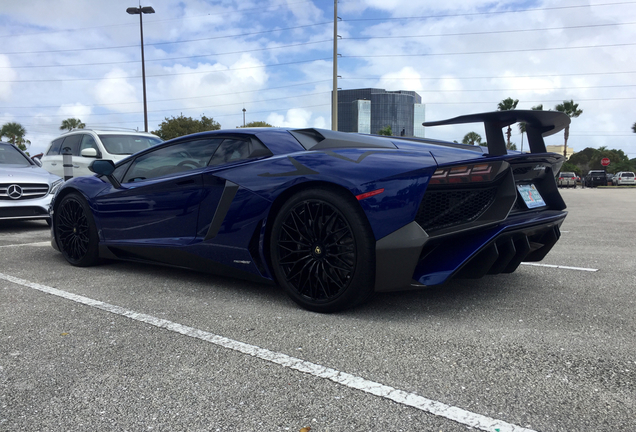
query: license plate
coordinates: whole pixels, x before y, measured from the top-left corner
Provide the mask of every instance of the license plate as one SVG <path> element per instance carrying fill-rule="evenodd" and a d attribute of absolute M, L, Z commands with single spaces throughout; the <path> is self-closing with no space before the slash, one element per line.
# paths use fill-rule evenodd
<path fill-rule="evenodd" d="M 528 184 L 524 185 L 517 185 L 518 190 L 527 207 L 530 209 L 545 206 L 546 204 L 534 184 Z"/>

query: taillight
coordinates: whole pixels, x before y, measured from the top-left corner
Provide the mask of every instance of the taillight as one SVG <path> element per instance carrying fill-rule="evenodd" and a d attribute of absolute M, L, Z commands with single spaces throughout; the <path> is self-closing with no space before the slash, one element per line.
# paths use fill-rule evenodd
<path fill-rule="evenodd" d="M 499 172 L 492 164 L 474 164 L 455 167 L 443 168 L 437 169 L 431 178 L 430 184 L 453 184 L 472 183 L 487 182 L 493 180 Z"/>

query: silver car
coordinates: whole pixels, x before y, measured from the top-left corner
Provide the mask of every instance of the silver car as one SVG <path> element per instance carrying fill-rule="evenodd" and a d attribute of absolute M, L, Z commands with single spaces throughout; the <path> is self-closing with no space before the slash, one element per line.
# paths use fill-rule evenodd
<path fill-rule="evenodd" d="M 63 181 L 59 176 L 49 173 L 38 165 L 19 149 L 11 144 L 0 142 L 0 220 L 11 219 L 46 219 L 50 224 L 49 205 L 54 194 Z"/>

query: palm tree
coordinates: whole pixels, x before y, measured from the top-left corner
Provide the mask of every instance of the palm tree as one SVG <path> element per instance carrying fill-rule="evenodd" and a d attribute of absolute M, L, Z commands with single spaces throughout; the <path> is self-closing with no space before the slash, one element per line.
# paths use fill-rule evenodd
<path fill-rule="evenodd" d="M 513 110 L 515 109 L 519 101 L 518 99 L 513 99 L 509 97 L 509 98 L 502 100 L 498 105 L 498 111 Z M 507 148 L 510 149 L 511 143 L 510 138 L 511 140 L 511 128 L 509 125 L 506 133 L 507 137 Z"/>
<path fill-rule="evenodd" d="M 565 101 L 561 104 L 556 105 L 555 109 L 566 114 L 571 118 L 575 118 L 581 115 L 583 111 L 578 108 L 578 104 L 573 103 L 573 99 L 569 101 Z M 569 124 L 565 127 L 564 136 L 564 150 L 563 154 L 566 159 L 567 157 L 567 143 L 569 136 Z"/>
<path fill-rule="evenodd" d="M 521 151 L 523 151 L 523 134 L 526 133 L 526 123 L 521 121 L 518 125 L 521 135 Z M 540 104 L 532 107 L 531 110 L 538 110 L 543 111 L 543 104 Z"/>
<path fill-rule="evenodd" d="M 69 118 L 67 119 L 62 121 L 60 128 L 60 130 L 62 130 L 83 129 L 85 126 L 85 124 L 81 122 L 82 121 L 78 118 Z"/>
<path fill-rule="evenodd" d="M 481 144 L 482 138 L 480 135 L 473 131 L 474 132 L 470 132 L 465 135 L 462 141 L 463 144 L 477 145 Z"/>
<path fill-rule="evenodd" d="M 19 148 L 24 151 L 30 143 L 30 141 L 24 139 L 26 132 L 25 128 L 21 124 L 14 122 L 11 122 L 4 124 L 0 130 L 0 137 L 4 136 L 8 138 L 11 143 Z"/>

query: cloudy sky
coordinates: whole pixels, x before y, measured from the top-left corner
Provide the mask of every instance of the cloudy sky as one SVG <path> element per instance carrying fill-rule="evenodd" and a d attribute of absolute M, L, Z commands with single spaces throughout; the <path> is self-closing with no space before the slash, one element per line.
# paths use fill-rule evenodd
<path fill-rule="evenodd" d="M 636 159 L 636 136 L 630 128 L 636 121 L 636 1 L 586 0 L 504 1 L 468 0 L 425 1 L 403 0 L 343 0 L 338 3 L 339 63 L 339 88 L 348 89 L 371 87 L 417 91 L 426 105 L 426 120 L 438 120 L 468 113 L 495 111 L 499 102 L 508 97 L 519 99 L 518 109 L 528 109 L 541 103 L 547 109 L 571 98 L 584 113 L 572 121 L 569 145 L 577 151 L 587 147 L 620 149 Z M 152 6 L 157 13 L 143 16 L 149 129 L 156 129 L 164 118 L 174 116 L 211 117 L 227 129 L 243 124 L 242 108 L 246 108 L 246 122 L 263 120 L 277 126 L 330 128 L 334 2 L 330 0 L 209 0 L 149 0 L 141 6 Z M 0 0 L 0 123 L 19 122 L 26 128 L 32 154 L 40 152 L 58 135 L 61 120 L 75 116 L 92 128 L 144 128 L 143 116 L 139 16 L 126 14 L 126 8 L 139 5 L 133 0 Z M 473 130 L 484 136 L 481 124 L 427 128 L 428 137 L 460 141 L 466 133 Z M 547 144 L 562 144 L 563 134 L 547 138 Z M 515 127 L 512 140 L 520 146 L 521 136 Z"/>

